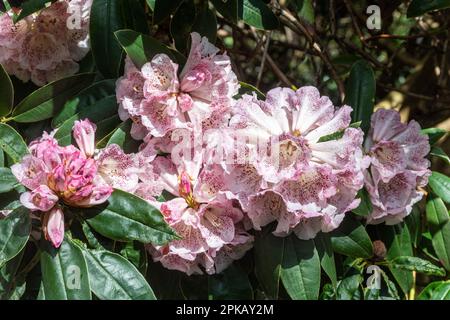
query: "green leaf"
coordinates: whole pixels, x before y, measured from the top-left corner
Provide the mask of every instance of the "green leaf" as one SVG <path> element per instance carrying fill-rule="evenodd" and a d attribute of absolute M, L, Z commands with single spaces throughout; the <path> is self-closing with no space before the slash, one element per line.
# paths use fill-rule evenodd
<path fill-rule="evenodd" d="M 401 223 L 394 226 L 381 225 L 377 226 L 378 235 L 380 236 L 380 240 L 382 240 L 387 248 L 386 259 L 389 262 L 400 256 L 413 256 L 413 252 L 412 243 L 409 231 L 405 223 Z M 389 265 L 389 269 L 402 290 L 407 295 L 413 284 L 412 272 L 395 268 Z"/>
<path fill-rule="evenodd" d="M 14 96 L 14 90 L 13 85 L 9 76 L 1 64 L 0 65 L 0 117 L 5 116 L 9 114 L 13 106 Z"/>
<path fill-rule="evenodd" d="M 330 233 L 333 250 L 337 253 L 356 258 L 370 258 L 373 254 L 372 242 L 363 225 L 348 215 L 337 229 Z"/>
<path fill-rule="evenodd" d="M 131 29 L 146 34 L 150 33 L 149 26 L 147 20 L 147 16 L 143 4 L 141 0 L 127 0 L 123 6 L 124 15 L 125 21 L 125 25 Z"/>
<path fill-rule="evenodd" d="M 8 192 L 12 190 L 16 187 L 17 187 L 19 183 L 18 182 L 14 175 L 12 174 L 11 169 L 7 168 L 0 167 L 0 193 L 3 193 Z"/>
<path fill-rule="evenodd" d="M 361 128 L 366 134 L 370 126 L 370 119 L 373 112 L 376 85 L 374 73 L 369 63 L 364 60 L 360 60 L 354 63 L 350 71 L 350 75 L 347 81 L 345 99 L 345 103 L 353 108 L 352 117 L 352 122 L 361 121 Z"/>
<path fill-rule="evenodd" d="M 151 37 L 137 32 L 132 30 L 120 30 L 115 32 L 115 35 L 118 41 L 134 64 L 139 69 L 146 63 L 150 61 L 155 54 L 162 53 L 167 54 L 172 60 L 176 60 L 171 50 L 166 46 L 161 43 L 157 40 Z"/>
<path fill-rule="evenodd" d="M 149 6 L 151 10 L 154 10 L 156 0 L 146 0 L 147 5 Z"/>
<path fill-rule="evenodd" d="M 336 300 L 361 300 L 361 293 L 360 286 L 363 280 L 362 274 L 355 274 L 345 278 L 339 282 L 336 292 Z"/>
<path fill-rule="evenodd" d="M 10 126 L 6 124 L 0 123 L 0 148 L 11 158 L 14 163 L 20 162 L 25 155 L 29 153 L 27 146 L 18 132 Z"/>
<path fill-rule="evenodd" d="M 98 101 L 93 109 L 89 108 L 84 109 L 78 113 L 66 120 L 54 135 L 55 139 L 59 142 L 60 145 L 68 145 L 72 143 L 72 129 L 75 121 L 78 120 L 88 118 L 97 125 L 96 136 L 97 139 L 101 139 L 113 130 L 120 121 L 117 112 L 118 107 L 115 96 L 110 96 Z"/>
<path fill-rule="evenodd" d="M 426 209 L 426 214 L 432 238 L 432 244 L 435 251 L 440 261 L 445 268 L 450 271 L 450 218 L 448 212 L 444 203 L 441 199 L 431 194 L 427 202 Z"/>
<path fill-rule="evenodd" d="M 124 258 L 117 254 L 104 250 L 90 250 L 85 248 L 81 248 L 86 259 L 88 266 L 89 276 L 91 289 L 99 299 L 108 300 L 156 300 L 155 296 L 151 288 L 135 266 Z"/>
<path fill-rule="evenodd" d="M 320 232 L 322 233 L 317 234 L 314 240 L 315 245 L 317 249 L 319 255 L 321 267 L 330 279 L 334 288 L 336 288 L 337 282 L 337 275 L 333 249 L 330 236 L 328 233 L 324 233 Z"/>
<path fill-rule="evenodd" d="M 0 220 L 0 267 L 20 253 L 28 240 L 31 230 L 31 218 L 28 210 L 22 207 L 19 207 L 11 212 L 6 218 Z"/>
<path fill-rule="evenodd" d="M 19 15 L 14 16 L 13 20 L 15 24 L 16 23 L 26 17 L 44 8 L 45 8 L 47 3 L 52 2 L 49 0 L 26 0 L 28 1 L 24 1 L 21 5 L 21 10 L 19 14 Z"/>
<path fill-rule="evenodd" d="M 153 23 L 155 24 L 159 24 L 176 11 L 177 9 L 184 0 L 169 0 L 171 1 L 163 0 L 155 0 L 154 6 Z"/>
<path fill-rule="evenodd" d="M 126 5 L 123 0 L 93 0 L 90 15 L 90 40 L 92 53 L 98 69 L 105 78 L 117 78 L 120 74 L 123 51 L 121 47 L 117 42 L 114 35 L 115 31 L 125 28 L 124 16 L 122 6 Z"/>
<path fill-rule="evenodd" d="M 198 32 L 202 36 L 207 37 L 210 43 L 215 44 L 217 35 L 217 25 L 216 14 L 206 6 L 203 7 L 197 14 L 194 25 L 192 27 L 191 32 Z"/>
<path fill-rule="evenodd" d="M 141 142 L 136 140 L 132 138 L 130 133 L 131 129 L 132 121 L 129 119 L 118 126 L 117 128 L 110 137 L 106 145 L 115 144 L 120 146 L 124 151 L 126 153 L 136 152 Z"/>
<path fill-rule="evenodd" d="M 52 82 L 38 89 L 22 100 L 13 111 L 13 120 L 17 122 L 26 123 L 36 122 L 50 118 L 56 114 L 63 107 L 67 100 L 83 89 L 89 86 L 94 81 L 95 74 L 86 73 L 72 76 Z"/>
<path fill-rule="evenodd" d="M 218 12 L 226 19 L 235 24 L 238 22 L 238 0 L 229 0 L 225 2 L 222 0 L 211 0 L 211 1 Z"/>
<path fill-rule="evenodd" d="M 0 300 L 7 300 L 12 299 L 17 283 L 16 275 L 22 260 L 23 255 L 25 250 L 23 250 L 12 259 L 7 262 L 4 266 L 0 268 Z"/>
<path fill-rule="evenodd" d="M 208 284 L 209 298 L 215 300 L 253 300 L 253 292 L 251 284 L 247 275 L 243 269 L 235 264 L 233 264 L 224 271 L 218 274 L 208 277 Z"/>
<path fill-rule="evenodd" d="M 406 223 L 410 233 L 411 238 L 413 242 L 414 247 L 418 247 L 422 236 L 421 231 L 421 225 L 422 227 L 421 218 L 421 213 L 418 207 L 417 206 L 413 206 L 413 208 L 411 212 L 405 219 L 405 223 Z"/>
<path fill-rule="evenodd" d="M 279 285 L 281 273 L 281 268 L 283 257 L 285 242 L 285 238 L 277 237 L 268 232 L 269 228 L 266 228 L 261 236 L 257 236 L 255 240 L 255 274 L 262 288 L 269 299 L 278 299 L 279 293 Z"/>
<path fill-rule="evenodd" d="M 436 266 L 430 262 L 426 260 L 417 257 L 401 256 L 389 261 L 389 265 L 394 268 L 412 271 L 415 271 L 429 275 L 440 276 L 444 276 L 446 273 L 444 269 Z"/>
<path fill-rule="evenodd" d="M 109 79 L 93 83 L 92 85 L 79 92 L 76 96 L 68 100 L 64 105 L 62 109 L 52 120 L 52 127 L 56 128 L 60 126 L 67 120 L 78 112 L 96 107 L 95 104 L 100 100 L 107 97 L 115 95 L 115 79 Z"/>
<path fill-rule="evenodd" d="M 245 23 L 258 29 L 266 30 L 270 30 L 278 28 L 279 24 L 278 18 L 275 15 L 267 6 L 263 1 L 259 0 L 238 0 L 238 14 L 239 18 L 245 22 Z"/>
<path fill-rule="evenodd" d="M 196 9 L 193 1 L 188 1 L 182 3 L 177 10 L 171 20 L 170 25 L 170 31 L 171 35 L 174 40 L 176 49 L 182 53 L 186 52 L 187 45 L 190 40 L 190 34 L 195 21 L 196 15 Z"/>
<path fill-rule="evenodd" d="M 450 178 L 445 175 L 438 172 L 433 171 L 430 177 L 429 178 L 429 185 L 435 194 L 441 198 L 444 202 L 450 203 Z"/>
<path fill-rule="evenodd" d="M 359 190 L 357 196 L 357 198 L 361 199 L 361 201 L 358 207 L 352 210 L 352 212 L 360 216 L 367 216 L 372 212 L 373 208 L 370 198 L 370 196 L 365 188 Z"/>
<path fill-rule="evenodd" d="M 336 132 L 320 137 L 318 141 L 316 142 L 324 142 L 334 140 L 338 140 L 342 138 L 344 136 L 346 129 L 342 129 L 342 130 Z M 359 122 L 355 122 L 349 125 L 349 128 L 359 128 L 361 124 L 361 121 L 357 121 Z"/>
<path fill-rule="evenodd" d="M 441 139 L 444 135 L 448 133 L 448 131 L 440 128 L 426 128 L 428 129 L 422 129 L 420 133 L 428 135 L 430 145 L 433 145 Z"/>
<path fill-rule="evenodd" d="M 450 165 L 450 159 L 449 157 L 442 148 L 438 147 L 432 147 L 430 153 L 430 155 L 443 159 L 447 164 L 448 165 Z"/>
<path fill-rule="evenodd" d="M 128 260 L 144 275 L 146 274 L 147 270 L 148 263 L 146 250 L 145 245 L 139 242 L 135 241 L 131 241 L 126 243 L 124 247 L 120 252 L 121 255 Z"/>
<path fill-rule="evenodd" d="M 281 274 L 281 279 L 284 286 L 290 297 L 295 300 L 314 300 L 318 299 L 320 286 L 320 275 L 321 275 L 319 254 L 318 253 L 313 240 L 300 240 L 295 235 L 291 235 L 285 238 L 285 242 Z"/>
<path fill-rule="evenodd" d="M 256 93 L 257 97 L 262 100 L 266 99 L 265 98 L 265 96 L 259 89 L 252 85 L 244 82 L 239 82 L 240 86 L 239 91 L 239 95 Z"/>
<path fill-rule="evenodd" d="M 427 285 L 427 287 L 421 292 L 417 298 L 417 300 L 450 300 L 450 281 L 439 281 L 437 282 L 433 282 Z"/>
<path fill-rule="evenodd" d="M 314 8 L 311 0 L 295 0 L 294 2 L 296 6 L 297 15 L 301 18 L 310 23 L 310 24 L 314 23 L 315 17 Z"/>
<path fill-rule="evenodd" d="M 177 238 L 176 234 L 166 223 L 161 213 L 146 201 L 136 196 L 120 190 L 115 190 L 103 207 L 94 208 L 89 210 L 87 220 L 90 226 L 102 235 L 109 238 L 120 241 L 126 241 L 137 240 L 146 243 L 151 243 L 161 245 Z"/>
<path fill-rule="evenodd" d="M 416 17 L 424 14 L 430 11 L 437 10 L 445 9 L 450 7 L 450 1 L 448 0 L 413 0 L 408 7 L 407 12 L 407 17 L 411 18 L 412 17 Z"/>
<path fill-rule="evenodd" d="M 43 288 L 46 300 L 91 300 L 91 289 L 89 283 L 89 276 L 86 261 L 80 248 L 66 235 L 59 249 L 52 248 L 50 242 L 44 242 L 41 254 L 41 267 Z"/>

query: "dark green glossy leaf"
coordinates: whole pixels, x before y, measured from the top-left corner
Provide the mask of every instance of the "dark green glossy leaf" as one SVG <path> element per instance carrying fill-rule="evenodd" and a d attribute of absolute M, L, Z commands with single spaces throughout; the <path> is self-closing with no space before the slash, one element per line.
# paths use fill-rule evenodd
<path fill-rule="evenodd" d="M 235 24 L 238 22 L 238 0 L 229 0 L 225 2 L 222 0 L 211 0 L 211 1 L 218 12 L 226 19 L 230 21 Z"/>
<path fill-rule="evenodd" d="M 421 225 L 422 227 L 421 218 L 421 213 L 418 207 L 417 206 L 413 206 L 413 208 L 411 212 L 405 219 L 405 223 L 406 223 L 410 233 L 411 238 L 413 242 L 414 247 L 418 248 L 421 238 L 422 234 L 421 233 Z"/>
<path fill-rule="evenodd" d="M 210 43 L 215 44 L 217 35 L 217 22 L 215 13 L 210 9 L 206 6 L 202 6 L 204 7 L 197 13 L 196 19 L 191 31 L 194 32 L 198 32 L 202 36 L 207 37 Z"/>
<path fill-rule="evenodd" d="M 448 165 L 450 165 L 450 159 L 449 157 L 442 148 L 438 147 L 432 147 L 430 153 L 430 155 L 443 159 L 446 163 Z"/>
<path fill-rule="evenodd" d="M 13 106 L 14 96 L 14 90 L 13 85 L 9 76 L 1 64 L 0 66 L 0 117 L 5 116 L 10 113 L 11 110 Z"/>
<path fill-rule="evenodd" d="M 208 278 L 208 284 L 209 298 L 215 300 L 253 300 L 253 292 L 251 284 L 247 275 L 243 269 L 236 265 L 233 264 L 220 274 L 217 274 Z"/>
<path fill-rule="evenodd" d="M 184 0 L 169 0 L 171 1 L 163 0 L 155 0 L 154 7 L 153 23 L 155 24 L 159 24 L 176 11 L 177 9 Z"/>
<path fill-rule="evenodd" d="M 342 138 L 344 136 L 346 128 L 342 130 L 338 131 L 330 134 L 328 135 L 323 136 L 319 138 L 318 142 L 324 142 L 334 140 L 338 140 Z M 361 121 L 359 121 L 349 125 L 349 128 L 359 128 L 361 124 Z"/>
<path fill-rule="evenodd" d="M 121 255 L 128 260 L 144 275 L 145 275 L 147 271 L 147 267 L 148 263 L 146 250 L 145 245 L 139 242 L 135 241 L 130 241 L 125 244 L 123 248 L 120 252 Z"/>
<path fill-rule="evenodd" d="M 389 261 L 389 264 L 394 268 L 412 271 L 415 271 L 429 275 L 441 276 L 445 276 L 445 270 L 442 268 L 436 266 L 430 262 L 426 260 L 417 257 L 401 256 Z"/>
<path fill-rule="evenodd" d="M 103 80 L 95 83 L 85 89 L 81 91 L 74 97 L 68 100 L 64 105 L 62 109 L 52 120 L 52 127 L 56 128 L 62 125 L 64 122 L 77 113 L 88 108 L 96 108 L 95 104 L 102 99 L 111 96 L 115 96 L 115 79 L 110 79 L 106 80 Z"/>
<path fill-rule="evenodd" d="M 131 129 L 131 125 L 132 121 L 128 120 L 118 126 L 116 130 L 112 134 L 108 140 L 107 145 L 116 144 L 120 146 L 124 151 L 124 152 L 129 153 L 136 152 L 141 142 L 136 140 L 132 138 L 130 133 Z"/>
<path fill-rule="evenodd" d="M 4 266 L 0 268 L 0 300 L 8 300 L 12 299 L 19 279 L 16 279 L 16 275 L 20 265 L 22 261 L 24 250 L 23 250 L 12 259 L 7 262 Z"/>
<path fill-rule="evenodd" d="M 432 244 L 435 251 L 440 261 L 445 268 L 450 271 L 450 218 L 446 207 L 443 201 L 438 197 L 431 195 L 427 201 L 426 210 L 427 220 L 429 225 L 432 238 Z"/>
<path fill-rule="evenodd" d="M 313 2 L 312 0 L 296 0 L 292 2 L 294 2 L 296 6 L 297 15 L 301 18 L 310 23 L 314 23 L 315 15 L 314 11 Z"/>
<path fill-rule="evenodd" d="M 115 38 L 114 32 L 126 27 L 124 19 L 123 8 L 126 4 L 124 0 L 93 0 L 90 16 L 90 40 L 92 53 L 98 69 L 105 78 L 118 78 L 122 62 L 123 50 Z"/>
<path fill-rule="evenodd" d="M 12 190 L 17 186 L 18 186 L 18 182 L 14 175 L 12 174 L 11 169 L 8 168 L 0 167 L 0 193 L 3 193 L 8 192 Z"/>
<path fill-rule="evenodd" d="M 372 212 L 373 208 L 372 203 L 370 199 L 370 197 L 366 189 L 364 188 L 360 190 L 359 189 L 357 196 L 357 198 L 361 199 L 361 201 L 358 207 L 352 210 L 352 212 L 360 216 L 367 216 Z"/>
<path fill-rule="evenodd" d="M 0 123 L 0 148 L 9 156 L 10 156 L 13 162 L 16 163 L 21 161 L 23 157 L 29 153 L 28 148 L 19 133 L 11 127 L 4 123 Z"/>
<path fill-rule="evenodd" d="M 78 113 L 66 120 L 54 135 L 55 139 L 57 139 L 60 145 L 68 145 L 72 143 L 72 129 L 75 121 L 78 120 L 87 118 L 97 125 L 96 138 L 100 139 L 109 133 L 114 130 L 114 129 L 120 121 L 117 112 L 118 107 L 115 96 L 110 96 L 98 101 L 93 109 L 89 108 L 84 109 Z"/>
<path fill-rule="evenodd" d="M 77 93 L 88 86 L 93 82 L 95 75 L 90 73 L 86 74 L 80 74 L 58 80 L 50 83 L 38 89 L 22 100 L 13 111 L 13 120 L 17 122 L 27 123 L 36 122 L 50 118 L 62 109 L 65 103 Z"/>
<path fill-rule="evenodd" d="M 0 267 L 20 253 L 28 240 L 31 230 L 31 221 L 29 211 L 23 207 L 19 207 L 11 212 L 6 218 L 0 220 Z"/>
<path fill-rule="evenodd" d="M 43 249 L 41 253 L 41 265 L 43 289 L 45 295 L 45 299 L 50 300 L 91 300 L 91 289 L 89 283 L 89 276 L 86 261 L 80 248 L 66 235 L 64 240 L 59 249 L 54 249 L 48 241 L 43 242 Z"/>
<path fill-rule="evenodd" d="M 431 11 L 444 9 L 450 7 L 450 1 L 448 0 L 413 0 L 409 5 L 407 11 L 407 17 L 416 17 L 424 14 Z"/>
<path fill-rule="evenodd" d="M 363 60 L 360 60 L 354 63 L 350 71 L 350 75 L 346 85 L 345 103 L 353 108 L 352 117 L 352 122 L 361 121 L 361 128 L 366 134 L 370 126 L 370 119 L 373 112 L 376 84 L 373 71 L 369 63 Z"/>
<path fill-rule="evenodd" d="M 320 232 L 314 239 L 315 245 L 319 254 L 320 262 L 322 268 L 331 280 L 333 286 L 336 287 L 337 283 L 337 275 L 335 262 L 333 250 L 330 236 L 328 233 L 324 233 Z"/>
<path fill-rule="evenodd" d="M 313 240 L 300 240 L 294 235 L 285 238 L 285 241 L 283 257 L 281 273 L 281 279 L 284 286 L 290 297 L 295 300 L 314 300 L 318 299 L 320 286 L 321 265 L 318 253 Z"/>
<path fill-rule="evenodd" d="M 438 128 L 426 128 L 428 129 L 423 129 L 422 128 L 421 133 L 428 135 L 430 145 L 433 145 L 441 139 L 444 135 L 448 133 L 448 131 L 444 129 Z"/>
<path fill-rule="evenodd" d="M 279 293 L 279 286 L 282 267 L 281 269 L 285 243 L 285 238 L 277 237 L 263 230 L 263 234 L 255 238 L 255 274 L 266 296 L 272 299 L 278 299 Z"/>
<path fill-rule="evenodd" d="M 124 258 L 117 254 L 104 250 L 92 250 L 81 248 L 86 259 L 88 265 L 90 284 L 92 290 L 99 299 L 108 300 L 156 300 L 155 296 L 151 288 L 135 266 Z"/>
<path fill-rule="evenodd" d="M 445 175 L 438 172 L 433 171 L 431 176 L 429 178 L 429 185 L 435 194 L 441 198 L 444 202 L 450 203 L 450 178 Z"/>
<path fill-rule="evenodd" d="M 14 20 L 15 23 L 28 16 L 46 7 L 46 4 L 51 2 L 51 0 L 25 0 L 21 5 L 21 10 L 19 14 L 15 16 L 13 20 Z"/>
<path fill-rule="evenodd" d="M 363 280 L 362 274 L 355 274 L 345 278 L 339 282 L 336 293 L 336 300 L 361 300 L 361 293 L 360 286 Z"/>
<path fill-rule="evenodd" d="M 333 250 L 338 253 L 348 256 L 358 258 L 370 258 L 373 254 L 372 242 L 363 225 L 349 216 L 347 216 L 338 228 L 330 233 Z"/>
<path fill-rule="evenodd" d="M 151 60 L 155 54 L 162 53 L 167 54 L 172 60 L 176 60 L 172 52 L 169 48 L 150 36 L 144 35 L 132 30 L 120 30 L 115 32 L 115 36 L 120 44 L 124 49 L 131 60 L 132 60 L 136 67 L 140 69 L 143 65 Z"/>
<path fill-rule="evenodd" d="M 438 282 L 433 282 L 429 284 L 428 285 L 419 295 L 417 298 L 419 300 L 450 300 L 450 281 L 436 281 Z"/>
<path fill-rule="evenodd" d="M 266 30 L 270 30 L 278 28 L 279 24 L 278 20 L 274 13 L 270 10 L 264 2 L 260 0 L 238 0 L 238 17 L 245 22 L 245 23 L 258 29 Z"/>
<path fill-rule="evenodd" d="M 401 223 L 394 226 L 380 225 L 376 227 L 381 240 L 383 241 L 387 249 L 386 258 L 388 262 L 400 256 L 413 256 L 413 252 L 412 243 L 409 231 L 405 223 Z M 395 268 L 389 265 L 389 269 L 402 290 L 407 295 L 413 284 L 412 272 Z"/>
<path fill-rule="evenodd" d="M 167 225 L 161 213 L 146 201 L 136 196 L 120 190 L 115 190 L 103 207 L 95 208 L 89 210 L 87 221 L 92 228 L 104 236 L 115 240 L 124 241 L 128 241 L 137 240 L 146 243 L 150 243 L 162 245 L 177 237 L 173 230 Z"/>
<path fill-rule="evenodd" d="M 195 21 L 196 15 L 196 9 L 193 1 L 188 1 L 182 3 L 174 15 L 171 21 L 170 26 L 170 31 L 171 35 L 174 40 L 176 49 L 182 53 L 186 52 L 187 45 L 190 43 L 190 34 Z"/>

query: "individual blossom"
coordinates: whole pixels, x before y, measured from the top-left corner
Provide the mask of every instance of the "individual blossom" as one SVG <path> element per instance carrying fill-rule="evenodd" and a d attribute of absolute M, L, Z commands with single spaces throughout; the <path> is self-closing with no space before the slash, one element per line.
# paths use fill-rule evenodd
<path fill-rule="evenodd" d="M 159 261 L 167 268 L 181 271 L 189 274 L 200 274 L 204 272 L 211 274 L 220 272 L 228 266 L 232 261 L 240 258 L 252 246 L 253 238 L 244 229 L 242 223 L 244 215 L 240 208 L 232 201 L 219 193 L 222 186 L 222 170 L 218 166 L 204 168 L 198 158 L 191 162 L 186 160 L 185 165 L 175 166 L 172 161 L 164 157 L 158 157 L 153 161 L 154 171 L 164 189 L 176 197 L 163 203 L 151 202 L 159 208 L 166 221 L 182 239 L 171 241 L 168 245 L 152 247 L 150 251 L 155 261 Z"/>
<path fill-rule="evenodd" d="M 133 121 L 132 136 L 137 139 L 141 139 L 148 134 L 158 137 L 162 137 L 175 128 L 201 127 L 204 121 L 211 116 L 215 117 L 226 114 L 225 109 L 229 108 L 233 102 L 232 97 L 236 94 L 239 87 L 237 79 L 231 68 L 231 64 L 228 56 L 224 54 L 219 54 L 219 50 L 204 37 L 195 32 L 191 34 L 192 39 L 190 52 L 183 70 L 178 74 L 178 66 L 167 54 L 157 54 L 139 70 L 127 59 L 124 76 L 117 81 L 117 95 L 122 121 L 130 117 Z M 220 113 L 214 112 L 220 109 Z"/>
<path fill-rule="evenodd" d="M 379 109 L 372 115 L 369 133 L 365 143 L 365 149 L 370 158 L 371 167 L 365 172 L 365 186 L 370 196 L 373 208 L 372 212 L 367 219 L 368 223 L 375 224 L 379 223 L 394 224 L 401 222 L 411 211 L 414 204 L 421 200 L 424 194 L 417 189 L 426 185 L 430 174 L 430 162 L 426 157 L 430 151 L 430 147 L 427 136 L 420 133 L 420 125 L 412 119 L 408 124 L 401 122 L 399 113 L 394 110 Z"/>
<path fill-rule="evenodd" d="M 73 145 L 65 146 L 59 146 L 52 134 L 44 133 L 42 137 L 32 142 L 29 146 L 30 154 L 24 157 L 21 162 L 12 166 L 11 170 L 20 183 L 31 191 L 24 192 L 20 197 L 22 205 L 34 212 L 43 214 L 42 218 L 44 235 L 55 247 L 59 247 L 64 236 L 64 217 L 62 209 L 64 204 L 75 207 L 91 207 L 105 202 L 112 193 L 112 186 L 105 183 L 98 173 L 102 165 L 92 155 L 95 148 L 95 142 L 93 136 L 95 132 L 95 125 L 88 120 L 75 121 L 73 130 L 75 139 L 79 144 L 79 149 Z"/>
<path fill-rule="evenodd" d="M 328 232 L 337 228 L 347 212 L 357 207 L 359 203 L 356 194 L 363 184 L 363 169 L 367 164 L 361 149 L 363 134 L 360 129 L 349 127 L 351 107 L 346 106 L 336 109 L 328 98 L 320 95 L 315 87 L 303 87 L 295 91 L 287 88 L 277 88 L 269 91 L 265 101 L 258 100 L 255 95 L 244 95 L 235 105 L 230 123 L 236 144 L 230 149 L 233 153 L 236 147 L 242 160 L 231 156 L 232 161 L 225 166 L 230 183 L 224 188 L 230 191 L 227 196 L 238 198 L 256 230 L 273 221 L 277 221 L 275 235 L 284 236 L 294 231 L 300 239 L 312 239 L 319 231 Z"/>
<path fill-rule="evenodd" d="M 12 19 L 13 15 L 12 10 L 0 16 L 0 62 L 5 68 L 7 72 L 26 82 L 30 80 L 40 86 L 52 81 L 75 74 L 79 69 L 78 63 L 89 51 L 88 40 L 89 11 L 93 0 L 60 0 L 14 24 Z"/>

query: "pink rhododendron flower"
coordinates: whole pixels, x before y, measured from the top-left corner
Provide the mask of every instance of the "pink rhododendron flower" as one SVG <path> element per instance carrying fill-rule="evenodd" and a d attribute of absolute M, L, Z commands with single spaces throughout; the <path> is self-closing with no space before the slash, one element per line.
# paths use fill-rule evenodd
<path fill-rule="evenodd" d="M 46 238 L 50 240 L 55 247 L 59 247 L 64 236 L 64 223 L 62 210 L 58 202 L 77 207 L 90 207 L 105 202 L 114 190 L 99 174 L 105 164 L 92 157 L 95 149 L 95 143 L 94 139 L 95 127 L 89 120 L 75 121 L 73 131 L 75 140 L 79 143 L 81 150 L 72 145 L 61 147 L 51 134 L 44 133 L 41 138 L 32 142 L 29 146 L 30 155 L 25 156 L 21 163 L 13 165 L 11 169 L 17 180 L 30 190 L 21 195 L 20 200 L 23 205 L 33 211 L 44 212 L 44 230 Z"/>
<path fill-rule="evenodd" d="M 5 68 L 7 72 L 14 75 L 23 81 L 31 80 L 37 85 L 41 86 L 47 83 L 76 73 L 79 68 L 78 63 L 89 51 L 88 40 L 89 12 L 93 0 L 62 0 L 53 3 L 48 7 L 23 19 L 14 25 L 12 19 L 12 11 L 0 16 L 0 62 Z"/>
<path fill-rule="evenodd" d="M 59 206 L 55 206 L 54 208 L 44 214 L 43 223 L 43 229 L 44 235 L 46 240 L 50 241 L 54 247 L 59 248 L 64 238 L 65 229 L 64 228 L 64 214 L 62 210 Z"/>
<path fill-rule="evenodd" d="M 208 274 L 219 272 L 226 268 L 232 261 L 241 257 L 252 245 L 253 238 L 243 228 L 242 222 L 244 214 L 235 203 L 219 193 L 222 186 L 222 171 L 219 166 L 207 168 L 201 168 L 202 162 L 197 158 L 191 163 L 187 162 L 177 168 L 170 160 L 164 157 L 158 157 L 153 163 L 155 172 L 163 188 L 177 197 L 173 199 L 162 203 L 152 202 L 155 206 L 159 207 L 167 222 L 183 239 L 173 241 L 164 246 L 152 247 L 150 251 L 155 261 L 159 261 L 167 268 L 181 271 L 190 274 L 203 274 L 202 268 Z"/>
<path fill-rule="evenodd" d="M 365 173 L 365 186 L 369 194 L 373 207 L 373 211 L 368 218 L 368 223 L 374 224 L 384 222 L 391 224 L 399 223 L 411 212 L 413 204 L 419 201 L 424 195 L 416 189 L 425 186 L 431 173 L 429 169 L 430 163 L 426 158 L 430 150 L 427 136 L 420 133 L 420 127 L 418 123 L 412 120 L 407 124 L 401 122 L 399 113 L 394 110 L 379 109 L 371 117 L 371 127 L 365 145 L 366 152 L 370 155 L 371 168 Z"/>
<path fill-rule="evenodd" d="M 143 139 L 149 132 L 151 136 L 162 137 L 175 128 L 183 128 L 199 126 L 212 115 L 216 117 L 226 114 L 225 110 L 230 107 L 233 101 L 232 97 L 236 94 L 239 87 L 235 74 L 231 71 L 231 64 L 228 56 L 219 54 L 217 48 L 208 42 L 207 38 L 195 33 L 191 34 L 192 38 L 191 49 L 186 64 L 178 76 L 178 65 L 165 54 L 157 54 L 139 70 L 127 58 L 124 76 L 117 81 L 117 97 L 120 107 L 119 113 L 123 121 L 130 117 L 133 121 L 132 136 L 136 139 Z M 220 113 L 214 112 L 220 109 Z"/>
<path fill-rule="evenodd" d="M 247 157 L 245 163 L 233 163 L 226 165 L 228 197 L 239 199 L 256 229 L 273 221 L 279 222 L 274 234 L 282 236 L 294 231 L 300 239 L 310 239 L 319 231 L 328 232 L 338 227 L 345 214 L 359 204 L 356 194 L 363 184 L 363 168 L 368 164 L 361 151 L 363 135 L 361 129 L 349 128 L 351 107 L 344 106 L 336 110 L 329 99 L 320 95 L 315 87 L 302 87 L 296 91 L 286 88 L 277 88 L 269 91 L 265 101 L 260 101 L 254 96 L 245 95 L 236 103 L 230 125 L 236 131 L 231 133 L 238 142 L 243 137 L 251 140 L 244 140 L 243 154 Z M 341 137 L 323 140 L 319 138 L 341 131 Z"/>

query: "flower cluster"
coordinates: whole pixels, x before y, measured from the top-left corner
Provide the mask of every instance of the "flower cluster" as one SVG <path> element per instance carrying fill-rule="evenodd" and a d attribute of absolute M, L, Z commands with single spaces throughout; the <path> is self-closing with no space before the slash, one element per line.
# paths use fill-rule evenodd
<path fill-rule="evenodd" d="M 375 224 L 383 222 L 387 224 L 395 224 L 401 222 L 411 211 L 414 204 L 422 199 L 423 193 L 418 191 L 418 187 L 425 187 L 431 172 L 428 168 L 430 167 L 430 161 L 425 158 L 430 150 L 428 136 L 421 134 L 419 124 L 413 120 L 407 124 L 401 123 L 399 113 L 393 110 L 380 109 L 373 114 L 371 120 L 371 128 L 365 142 L 365 150 L 370 156 L 371 168 L 365 172 L 365 186 L 369 194 L 374 209 L 368 218 L 368 223 Z"/>
<path fill-rule="evenodd" d="M 0 62 L 5 68 L 7 72 L 24 81 L 30 80 L 37 85 L 41 86 L 47 83 L 76 73 L 79 69 L 78 63 L 89 51 L 89 39 L 88 35 L 89 15 L 92 0 L 65 0 L 54 2 L 48 7 L 13 24 L 13 10 L 0 16 Z"/>
<path fill-rule="evenodd" d="M 44 235 L 55 247 L 59 247 L 64 237 L 64 215 L 62 209 L 64 204 L 76 207 L 90 207 L 105 202 L 112 192 L 112 187 L 106 183 L 99 173 L 99 162 L 93 158 L 95 147 L 94 141 L 95 125 L 88 120 L 75 122 L 73 133 L 79 148 L 73 145 L 65 146 L 59 146 L 57 141 L 53 138 L 52 134 L 45 133 L 41 138 L 32 142 L 29 146 L 30 154 L 24 157 L 21 162 L 12 166 L 11 170 L 19 182 L 30 190 L 21 195 L 20 200 L 23 205 L 32 211 L 45 214 L 42 219 Z"/>
<path fill-rule="evenodd" d="M 278 88 L 270 91 L 263 102 L 252 95 L 243 95 L 239 100 L 235 100 L 239 87 L 227 56 L 197 34 L 193 32 L 190 54 L 182 71 L 178 74 L 178 65 L 165 54 L 157 55 L 139 70 L 127 58 L 125 75 L 117 81 L 117 97 L 122 120 L 132 118 L 133 124 L 131 133 L 134 138 L 145 140 L 142 146 L 153 159 L 148 159 L 147 179 L 142 177 L 135 193 L 159 208 L 168 224 L 183 238 L 162 246 L 149 246 L 154 259 L 166 267 L 192 274 L 221 272 L 232 260 L 240 258 L 252 245 L 253 239 L 247 230 L 251 228 L 258 229 L 274 221 L 278 224 L 274 233 L 279 236 L 285 236 L 293 232 L 301 239 L 312 239 L 319 231 L 328 232 L 338 227 L 345 214 L 358 206 L 357 192 L 363 187 L 365 170 L 370 162 L 362 153 L 363 132 L 359 129 L 350 127 L 350 107 L 346 106 L 336 109 L 328 98 L 321 96 L 315 87 L 303 87 L 295 91 L 287 88 Z M 174 198 L 159 202 L 154 199 L 162 189 L 170 193 Z"/>

